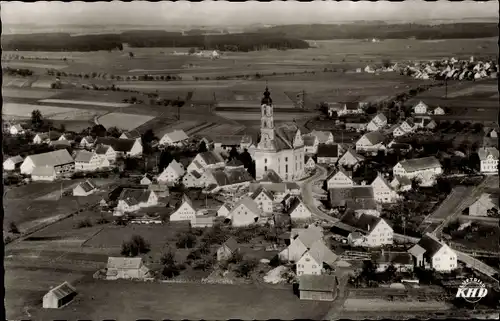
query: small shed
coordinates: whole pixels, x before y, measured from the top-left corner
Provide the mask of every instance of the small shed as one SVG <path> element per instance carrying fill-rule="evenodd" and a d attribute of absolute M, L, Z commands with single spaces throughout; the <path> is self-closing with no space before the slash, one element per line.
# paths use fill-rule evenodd
<path fill-rule="evenodd" d="M 43 308 L 47 308 L 54 309 L 60 308 L 70 303 L 77 294 L 76 290 L 72 285 L 67 282 L 64 282 L 58 286 L 53 288 L 43 296 Z"/>
<path fill-rule="evenodd" d="M 220 261 L 226 260 L 230 258 L 235 252 L 239 251 L 240 247 L 238 243 L 234 238 L 230 237 L 227 241 L 218 248 L 217 253 L 217 260 Z"/>
<path fill-rule="evenodd" d="M 96 185 L 93 181 L 89 180 L 87 180 L 77 185 L 73 190 L 73 196 L 87 196 L 97 191 L 97 189 Z"/>
<path fill-rule="evenodd" d="M 300 299 L 303 300 L 330 301 L 334 301 L 336 296 L 336 290 L 337 284 L 336 277 L 333 275 L 324 274 L 326 275 L 301 275 L 299 278 L 299 285 Z"/>

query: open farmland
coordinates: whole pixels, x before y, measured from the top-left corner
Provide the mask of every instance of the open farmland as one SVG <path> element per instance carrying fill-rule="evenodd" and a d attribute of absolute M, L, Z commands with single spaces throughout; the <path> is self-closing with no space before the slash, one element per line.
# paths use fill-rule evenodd
<path fill-rule="evenodd" d="M 53 96 L 57 94 L 57 92 L 44 90 L 26 89 L 16 89 L 12 88 L 2 87 L 2 95 L 5 101 L 6 100 L 10 98 L 17 98 L 40 99 L 45 99 Z"/>
<path fill-rule="evenodd" d="M 73 108 L 51 106 L 41 105 L 23 104 L 13 103 L 4 103 L 2 114 L 8 116 L 12 116 L 22 118 L 30 118 L 33 110 L 40 110 L 43 116 L 48 119 L 57 120 L 90 120 L 99 115 L 103 114 L 105 112 L 100 112 L 96 110 L 89 110 Z"/>
<path fill-rule="evenodd" d="M 2 65 L 5 67 L 18 68 L 27 68 L 54 69 L 63 69 L 69 66 L 64 64 L 63 64 L 59 61 L 52 63 L 48 63 L 45 61 L 41 60 L 40 62 L 28 61 L 2 61 Z"/>
<path fill-rule="evenodd" d="M 73 104 L 76 105 L 85 105 L 100 106 L 104 107 L 121 108 L 125 108 L 130 106 L 130 104 L 120 103 L 99 102 L 93 101 L 68 100 L 56 99 L 45 99 L 38 101 L 41 103 L 68 104 L 71 105 Z"/>
<path fill-rule="evenodd" d="M 112 127 L 116 127 L 125 130 L 132 130 L 136 128 L 150 120 L 154 118 L 153 116 L 141 115 L 128 114 L 120 113 L 110 113 L 105 115 L 98 118 L 98 122 L 107 128 Z"/>

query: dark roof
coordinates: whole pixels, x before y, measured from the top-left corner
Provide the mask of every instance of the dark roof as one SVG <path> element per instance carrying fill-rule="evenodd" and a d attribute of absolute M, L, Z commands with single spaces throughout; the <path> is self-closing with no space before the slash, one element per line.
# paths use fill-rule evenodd
<path fill-rule="evenodd" d="M 302 136 L 305 147 L 306 146 L 313 146 L 317 138 L 314 136 L 309 134 Z"/>
<path fill-rule="evenodd" d="M 86 181 L 79 184 L 82 189 L 86 192 L 89 192 L 95 189 L 96 187 L 95 183 L 94 183 L 90 180 L 86 180 Z"/>
<path fill-rule="evenodd" d="M 293 182 L 286 182 L 284 183 L 287 189 L 290 190 L 299 190 L 300 188 L 300 187 L 297 183 Z"/>
<path fill-rule="evenodd" d="M 265 182 L 278 183 L 282 183 L 283 181 L 279 175 L 273 170 L 269 170 L 265 172 L 260 182 Z"/>
<path fill-rule="evenodd" d="M 346 102 L 345 105 L 348 110 L 357 110 L 360 106 L 358 102 Z"/>
<path fill-rule="evenodd" d="M 317 157 L 339 157 L 339 149 L 337 144 L 328 145 L 326 144 L 319 144 L 318 146 Z"/>
<path fill-rule="evenodd" d="M 76 292 L 75 288 L 69 283 L 68 282 L 64 282 L 58 286 L 51 289 L 48 293 L 52 294 L 59 300 L 71 295 L 75 294 Z"/>
<path fill-rule="evenodd" d="M 101 155 L 106 154 L 106 153 L 108 150 L 109 146 L 102 145 L 98 145 L 95 151 L 95 153 Z"/>
<path fill-rule="evenodd" d="M 239 248 L 239 245 L 237 241 L 232 237 L 229 238 L 229 239 L 225 241 L 224 245 L 232 252 L 233 252 Z"/>
<path fill-rule="evenodd" d="M 430 168 L 441 167 L 441 165 L 439 161 L 436 157 L 432 156 L 427 157 L 410 159 L 406 159 L 400 162 L 401 166 L 405 169 L 406 172 L 411 172 L 428 169 Z"/>
<path fill-rule="evenodd" d="M 214 151 L 206 151 L 208 152 L 203 152 L 199 154 L 202 159 L 204 160 L 207 165 L 213 165 L 218 163 L 222 163 L 225 161 L 224 160 L 221 155 Z"/>
<path fill-rule="evenodd" d="M 420 240 L 417 244 L 425 250 L 425 255 L 429 257 L 433 257 L 441 248 L 443 245 L 438 241 L 436 237 L 428 233 L 426 233 Z"/>
<path fill-rule="evenodd" d="M 332 206 L 345 206 L 348 201 L 360 200 L 365 199 L 374 199 L 373 188 L 370 186 L 353 186 L 355 187 L 343 188 L 334 188 L 329 190 L 330 196 L 330 201 Z"/>
<path fill-rule="evenodd" d="M 395 143 L 391 145 L 391 149 L 402 150 L 406 149 L 409 150 L 411 149 L 411 145 L 410 144 L 402 143 Z"/>
<path fill-rule="evenodd" d="M 411 254 L 407 252 L 396 252 L 384 251 L 382 252 L 376 252 L 372 254 L 372 260 L 377 263 L 383 263 L 402 264 L 409 265 L 413 264 L 413 260 Z"/>
<path fill-rule="evenodd" d="M 146 189 L 138 189 L 124 188 L 121 193 L 119 197 L 119 200 L 123 200 L 124 201 L 129 205 L 135 205 L 142 202 L 146 202 L 149 198 L 151 191 L 150 191 Z"/>
<path fill-rule="evenodd" d="M 299 290 L 304 291 L 312 291 L 333 292 L 336 288 L 337 284 L 335 276 L 326 274 L 324 275 L 303 275 L 299 276 Z"/>
<path fill-rule="evenodd" d="M 302 202 L 300 198 L 296 196 L 291 199 L 290 204 L 286 212 L 286 214 L 290 215 Z"/>
<path fill-rule="evenodd" d="M 239 160 L 235 158 L 232 159 L 232 160 L 227 163 L 226 162 L 226 166 L 231 167 L 238 167 L 243 166 L 243 163 Z"/>
<path fill-rule="evenodd" d="M 196 178 L 198 179 L 199 178 L 203 175 L 196 171 L 191 171 L 190 174 Z"/>
<path fill-rule="evenodd" d="M 271 95 L 267 86 L 266 85 L 265 92 L 263 93 L 263 97 L 261 101 L 261 104 L 271 105 L 272 104 L 272 100 L 270 95 Z"/>
<path fill-rule="evenodd" d="M 129 152 L 132 148 L 136 141 L 135 139 L 122 139 L 111 137 L 101 137 L 96 140 L 96 144 L 99 145 L 99 144 L 111 146 L 115 151 L 122 152 Z"/>
<path fill-rule="evenodd" d="M 131 131 L 124 132 L 125 136 L 127 136 L 128 139 L 132 139 L 141 138 L 141 135 L 139 131 L 135 130 L 131 130 Z"/>
<path fill-rule="evenodd" d="M 255 200 L 262 192 L 272 201 L 274 200 L 274 198 L 273 194 L 266 190 L 264 187 L 260 186 L 255 190 L 251 196 L 251 198 Z"/>
<path fill-rule="evenodd" d="M 354 229 L 353 228 L 349 226 L 344 226 L 346 225 L 339 222 L 338 222 L 334 224 L 330 230 L 333 234 L 342 235 L 340 236 L 347 237 L 352 233 Z"/>
<path fill-rule="evenodd" d="M 382 219 L 373 215 L 363 214 L 360 215 L 358 219 L 356 215 L 348 213 L 342 217 L 341 222 L 348 225 L 353 227 L 366 233 L 370 233 L 375 227 Z"/>

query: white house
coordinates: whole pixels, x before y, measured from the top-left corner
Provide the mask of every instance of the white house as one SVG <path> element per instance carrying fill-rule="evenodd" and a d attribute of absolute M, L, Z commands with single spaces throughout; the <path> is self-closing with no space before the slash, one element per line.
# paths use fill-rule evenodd
<path fill-rule="evenodd" d="M 288 261 L 293 263 L 298 261 L 303 255 L 306 252 L 311 248 L 314 243 L 318 241 L 322 241 L 323 236 L 323 232 L 321 228 L 314 226 L 310 225 L 304 229 L 292 229 L 290 236 L 290 243 L 287 248 L 286 248 L 278 254 L 279 258 L 283 260 Z"/>
<path fill-rule="evenodd" d="M 185 173 L 183 166 L 174 159 L 163 171 L 158 177 L 157 180 L 158 182 L 163 183 L 168 185 L 172 185 L 178 182 L 182 177 Z"/>
<path fill-rule="evenodd" d="M 107 158 L 100 157 L 99 155 L 94 152 L 83 150 L 81 150 L 76 152 L 75 159 L 75 171 L 94 171 L 101 168 L 109 167 L 110 164 Z"/>
<path fill-rule="evenodd" d="M 457 255 L 450 247 L 433 235 L 429 233 L 426 233 L 415 246 L 414 246 L 407 251 L 414 257 L 415 266 L 427 269 L 434 269 L 439 272 L 449 272 L 457 268 L 458 265 L 457 260 Z"/>
<path fill-rule="evenodd" d="M 419 179 L 422 186 L 428 186 L 434 184 L 435 180 L 437 176 L 443 173 L 442 167 L 438 159 L 433 156 L 421 158 L 413 159 L 409 159 L 401 161 L 393 167 L 393 176 L 403 176 L 411 180 L 411 179 L 415 178 Z"/>
<path fill-rule="evenodd" d="M 230 213 L 231 209 L 231 206 L 227 203 L 223 203 L 217 212 L 217 216 L 220 217 L 228 217 Z"/>
<path fill-rule="evenodd" d="M 68 281 L 50 289 L 43 297 L 42 301 L 43 301 L 42 305 L 44 309 L 56 309 L 61 308 L 71 303 L 74 298 L 77 294 L 76 290 Z"/>
<path fill-rule="evenodd" d="M 357 153 L 353 150 L 349 148 L 338 161 L 338 164 L 344 167 L 347 167 L 351 168 L 356 166 L 365 160 L 365 158 Z"/>
<path fill-rule="evenodd" d="M 348 236 L 349 243 L 355 246 L 372 247 L 380 247 L 380 246 L 393 244 L 393 230 L 384 219 L 373 215 L 365 214 L 360 215 L 348 213 L 341 219 L 341 223 L 345 224 L 354 228 Z"/>
<path fill-rule="evenodd" d="M 396 190 L 401 192 L 408 191 L 412 189 L 412 185 L 411 180 L 404 176 L 394 176 L 394 177 L 390 184 L 392 188 Z"/>
<path fill-rule="evenodd" d="M 380 113 L 379 113 L 369 122 L 366 128 L 369 131 L 377 131 L 383 129 L 386 125 L 387 127 L 387 118 L 384 114 Z"/>
<path fill-rule="evenodd" d="M 146 189 L 140 189 L 124 188 L 121 193 L 118 199 L 118 204 L 116 208 L 116 215 L 120 215 L 124 213 L 133 212 L 146 207 L 156 206 L 158 203 L 158 197 L 156 193 L 150 190 Z"/>
<path fill-rule="evenodd" d="M 129 139 L 122 139 L 111 137 L 103 137 L 96 140 L 96 145 L 100 145 L 111 146 L 118 156 L 137 157 L 142 156 L 143 148 L 141 140 Z"/>
<path fill-rule="evenodd" d="M 75 168 L 75 164 L 73 159 L 69 153 L 66 149 L 62 149 L 55 151 L 33 155 L 27 156 L 23 162 L 20 168 L 22 174 L 31 174 L 31 173 L 35 167 L 47 167 L 45 166 L 53 167 L 55 170 L 57 175 L 69 175 L 73 173 Z"/>
<path fill-rule="evenodd" d="M 58 139 L 58 141 L 66 141 L 70 143 L 74 142 L 75 136 L 73 134 L 69 133 L 63 133 Z"/>
<path fill-rule="evenodd" d="M 395 137 L 400 137 L 408 134 L 401 126 L 401 124 L 396 124 L 387 129 L 387 133 L 391 134 Z"/>
<path fill-rule="evenodd" d="M 23 134 L 26 132 L 20 124 L 16 124 L 11 126 L 10 125 L 9 132 L 12 135 L 18 135 Z"/>
<path fill-rule="evenodd" d="M 286 212 L 290 217 L 293 221 L 310 219 L 312 217 L 312 213 L 302 201 L 301 198 L 296 196 L 292 198 L 286 211 Z"/>
<path fill-rule="evenodd" d="M 204 187 L 205 183 L 202 179 L 202 174 L 196 171 L 187 171 L 182 179 L 182 183 L 185 187 L 190 188 L 195 188 Z"/>
<path fill-rule="evenodd" d="M 258 205 L 255 201 L 248 197 L 243 197 L 233 208 L 230 212 L 229 217 L 231 221 L 232 226 L 236 227 L 247 226 L 256 223 L 262 214 L 262 212 Z"/>
<path fill-rule="evenodd" d="M 268 191 L 265 188 L 261 187 L 255 191 L 251 194 L 250 198 L 256 202 L 260 210 L 265 213 L 271 213 L 273 212 L 273 208 L 274 196 Z"/>
<path fill-rule="evenodd" d="M 332 133 L 328 131 L 321 131 L 313 130 L 309 135 L 316 137 L 318 144 L 333 144 L 334 142 L 334 137 Z"/>
<path fill-rule="evenodd" d="M 10 157 L 6 160 L 3 163 L 3 169 L 6 171 L 13 171 L 17 168 L 23 163 L 24 159 L 19 155 L 12 157 Z"/>
<path fill-rule="evenodd" d="M 371 184 L 373 191 L 375 200 L 380 203 L 393 203 L 397 201 L 399 197 L 396 191 L 392 187 L 386 179 L 379 173 Z"/>
<path fill-rule="evenodd" d="M 498 172 L 499 152 L 497 148 L 493 147 L 483 147 L 478 150 L 478 154 L 480 161 L 480 169 L 481 173 L 488 174 L 497 174 Z"/>
<path fill-rule="evenodd" d="M 340 144 L 321 144 L 318 146 L 317 155 L 317 163 L 320 164 L 326 164 L 335 165 L 338 160 L 341 154 L 341 149 L 339 145 Z"/>
<path fill-rule="evenodd" d="M 181 204 L 177 208 L 171 215 L 170 217 L 170 221 L 188 221 L 193 222 L 196 218 L 196 211 L 193 206 L 192 201 L 184 194 L 182 198 Z"/>
<path fill-rule="evenodd" d="M 186 133 L 182 130 L 174 130 L 174 131 L 164 134 L 162 138 L 160 140 L 159 145 L 175 146 L 179 146 L 186 142 L 189 138 Z"/>
<path fill-rule="evenodd" d="M 413 108 L 415 114 L 427 114 L 428 108 L 429 108 L 424 102 L 420 101 L 420 102 L 416 104 Z"/>
<path fill-rule="evenodd" d="M 208 152 L 203 152 L 196 155 L 196 156 L 188 166 L 187 169 L 188 172 L 195 171 L 202 172 L 208 168 L 219 168 L 225 166 L 225 162 L 222 156 L 218 153 L 214 151 L 206 151 Z"/>
<path fill-rule="evenodd" d="M 310 157 L 306 157 L 305 166 L 306 170 L 312 170 L 316 168 L 316 163 L 313 158 L 309 156 Z"/>
<path fill-rule="evenodd" d="M 442 108 L 438 106 L 439 107 L 437 107 L 433 110 L 433 114 L 436 115 L 445 115 L 445 110 Z"/>
<path fill-rule="evenodd" d="M 96 149 L 94 150 L 94 154 L 97 155 L 102 162 L 108 162 L 108 164 L 112 164 L 112 163 L 116 162 L 117 157 L 117 153 L 116 152 L 111 146 L 103 145 L 98 145 Z"/>
<path fill-rule="evenodd" d="M 34 181 L 53 181 L 56 179 L 57 175 L 55 170 L 53 166 L 50 166 L 47 165 L 43 166 L 38 166 L 34 167 L 31 173 L 31 179 Z"/>
<path fill-rule="evenodd" d="M 73 196 L 87 196 L 97 191 L 97 187 L 95 183 L 90 180 L 87 180 L 77 185 L 73 190 Z"/>
<path fill-rule="evenodd" d="M 363 109 L 361 108 L 361 104 L 358 102 L 346 102 L 348 103 L 344 103 L 342 109 L 341 109 L 337 112 L 338 116 L 340 116 L 352 114 L 361 114 L 363 113 Z"/>
<path fill-rule="evenodd" d="M 399 125 L 399 129 L 400 128 L 407 133 L 410 133 L 414 131 L 416 126 L 415 126 L 414 122 L 410 119 L 406 119 Z"/>
<path fill-rule="evenodd" d="M 327 179 L 327 187 L 328 189 L 337 188 L 342 188 L 355 186 L 356 184 L 353 180 L 350 172 L 348 172 L 342 168 L 339 169 L 339 170 L 335 172 L 328 178 Z"/>
<path fill-rule="evenodd" d="M 80 142 L 80 148 L 92 148 L 94 146 L 95 140 L 90 136 L 86 136 L 82 138 Z"/>
<path fill-rule="evenodd" d="M 153 183 L 153 179 L 152 175 L 145 173 L 147 174 L 144 174 L 140 181 L 140 185 L 151 185 Z"/>
<path fill-rule="evenodd" d="M 60 136 L 60 133 L 53 131 L 48 132 L 50 133 L 37 133 L 33 139 L 33 144 L 41 144 L 48 143 L 53 140 L 57 140 Z"/>
<path fill-rule="evenodd" d="M 136 130 L 132 130 L 132 131 L 123 132 L 120 136 L 119 138 L 122 139 L 129 139 L 138 140 L 142 143 L 141 133 Z"/>
<path fill-rule="evenodd" d="M 498 194 L 484 193 L 469 207 L 469 216 L 490 216 L 495 210 L 498 214 L 499 208 L 499 201 Z"/>
<path fill-rule="evenodd" d="M 324 243 L 323 240 L 318 240 L 312 244 L 312 246 L 303 255 L 297 262 L 296 266 L 297 276 L 308 275 L 320 275 L 324 273 L 324 264 L 331 266 L 337 259 L 337 255 L 332 252 Z"/>
<path fill-rule="evenodd" d="M 106 280 L 129 279 L 144 279 L 150 275 L 149 270 L 143 263 L 142 258 L 138 257 L 109 257 L 106 270 Z"/>
<path fill-rule="evenodd" d="M 384 142 L 385 138 L 383 134 L 381 132 L 377 131 L 373 131 L 365 134 L 356 142 L 356 151 L 374 152 L 385 149 Z"/>

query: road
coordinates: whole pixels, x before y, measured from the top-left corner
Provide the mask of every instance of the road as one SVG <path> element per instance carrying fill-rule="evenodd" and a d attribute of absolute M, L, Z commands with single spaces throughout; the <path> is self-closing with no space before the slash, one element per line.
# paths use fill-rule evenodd
<path fill-rule="evenodd" d="M 336 222 L 339 220 L 323 212 L 318 208 L 319 202 L 314 197 L 313 186 L 318 182 L 322 183 L 327 177 L 327 170 L 323 167 L 316 165 L 316 171 L 313 176 L 310 177 L 299 183 L 301 187 L 301 193 L 304 204 L 308 207 L 312 214 L 318 218 L 332 222 Z"/>

